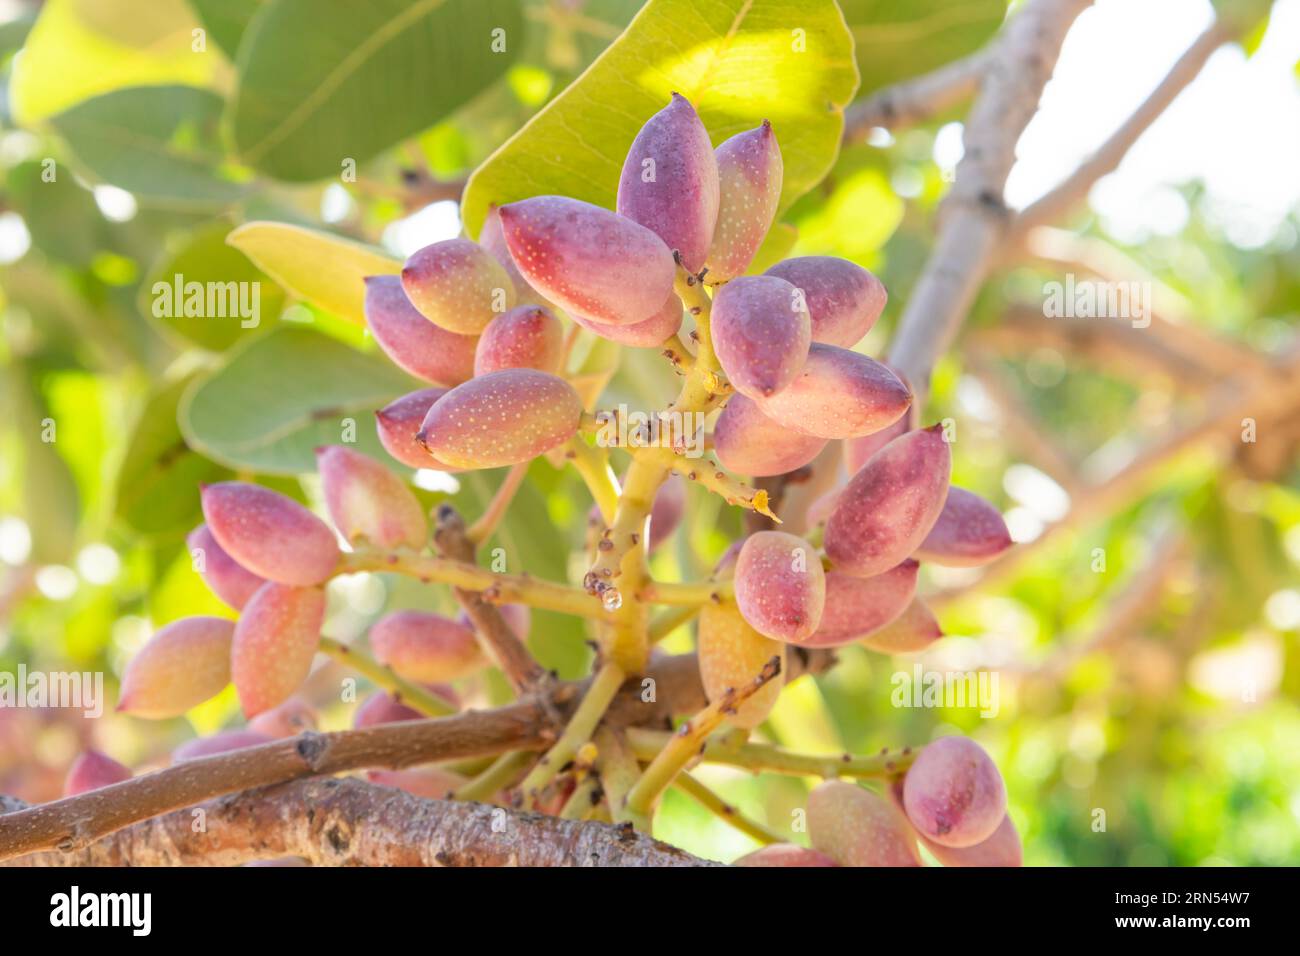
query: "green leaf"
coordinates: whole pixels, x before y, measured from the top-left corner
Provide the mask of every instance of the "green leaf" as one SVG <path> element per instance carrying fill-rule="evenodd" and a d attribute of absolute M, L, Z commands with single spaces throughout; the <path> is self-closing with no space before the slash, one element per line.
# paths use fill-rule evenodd
<path fill-rule="evenodd" d="M 242 37 L 254 15 L 264 6 L 266 0 L 190 0 L 190 4 L 213 40 L 230 59 L 234 60 Z"/>
<path fill-rule="evenodd" d="M 8 203 L 22 215 L 30 233 L 33 246 L 52 258 L 79 268 L 88 268 L 94 256 L 107 244 L 107 227 L 91 193 L 78 185 L 70 171 L 54 165 L 48 167 L 37 161 L 29 161 L 13 166 L 6 179 Z"/>
<path fill-rule="evenodd" d="M 773 224 L 745 274 L 758 275 L 789 255 L 799 236 L 798 228 L 788 223 L 780 222 Z"/>
<path fill-rule="evenodd" d="M 1210 0 L 1217 16 L 1229 28 L 1250 44 L 1249 36 L 1263 20 L 1267 24 L 1273 4 L 1273 0 Z M 1253 54 L 1254 49 L 1247 46 L 1247 55 Z M 1258 46 L 1258 38 L 1253 45 Z"/>
<path fill-rule="evenodd" d="M 208 91 L 186 86 L 150 86 L 119 90 L 88 100 L 53 118 L 50 123 L 62 135 L 75 157 L 98 179 L 125 189 L 143 199 L 178 205 L 212 206 L 231 203 L 243 195 L 247 187 L 218 177 L 216 168 L 222 161 L 217 132 L 224 103 L 220 97 Z"/>
<path fill-rule="evenodd" d="M 69 563 L 75 547 L 82 506 L 81 498 L 70 466 L 57 449 L 62 426 L 53 416 L 31 370 L 26 365 L 14 363 L 5 368 L 11 419 L 18 432 L 22 458 L 19 486 L 22 490 L 23 516 L 31 532 L 33 561 Z"/>
<path fill-rule="evenodd" d="M 66 110 L 82 100 L 124 87 L 174 83 L 208 87 L 222 59 L 193 52 L 193 30 L 200 25 L 185 0 L 46 0 L 25 44 L 22 56 L 15 61 L 10 97 L 15 115 L 23 125 L 32 125 Z"/>
<path fill-rule="evenodd" d="M 201 615 L 231 618 L 237 616 L 230 608 L 214 596 L 198 573 L 194 571 L 192 557 L 186 547 L 158 549 L 156 575 L 147 591 L 146 606 L 149 617 L 156 628 L 185 617 Z M 187 533 L 197 520 L 185 527 Z M 197 489 L 193 497 L 197 500 Z"/>
<path fill-rule="evenodd" d="M 191 447 L 224 465 L 274 474 L 293 474 L 314 470 L 314 449 L 322 444 L 348 443 L 353 436 L 357 450 L 385 461 L 375 430 L 371 413 L 398 396 L 420 386 L 380 356 L 363 354 L 338 341 L 314 331 L 283 326 L 231 352 L 225 366 L 193 383 L 182 400 L 179 415 L 181 429 Z"/>
<path fill-rule="evenodd" d="M 34 14 L 26 13 L 0 24 L 0 61 L 4 60 L 9 54 L 19 49 L 25 41 L 35 21 Z"/>
<path fill-rule="evenodd" d="M 190 380 L 182 379 L 159 387 L 148 399 L 135 424 L 118 472 L 115 514 L 137 532 L 152 536 L 173 536 L 184 533 L 201 521 L 197 490 L 200 483 L 223 480 L 230 472 L 187 447 L 177 421 L 177 408 Z"/>
<path fill-rule="evenodd" d="M 279 222 L 260 221 L 245 224 L 232 231 L 227 238 L 228 243 L 238 249 L 288 291 L 342 318 L 364 325 L 364 279 L 368 276 L 400 272 L 401 262 L 377 249 L 316 230 Z"/>
<path fill-rule="evenodd" d="M 235 143 L 244 161 L 283 180 L 306 181 L 338 175 L 344 160 L 363 161 L 434 124 L 504 74 L 524 43 L 523 11 L 515 0 L 274 0 L 255 17 L 244 38 L 239 57 L 239 89 L 231 108 Z"/>
<path fill-rule="evenodd" d="M 284 293 L 244 255 L 226 242 L 231 227 L 225 222 L 216 222 L 186 237 L 185 244 L 175 252 L 166 254 L 156 264 L 139 290 L 138 305 L 143 314 L 154 316 L 161 325 L 185 340 L 210 351 L 224 351 L 240 341 L 262 334 L 277 320 L 284 303 Z M 236 308 L 228 307 L 226 316 L 216 315 L 188 316 L 183 313 L 184 296 L 178 298 L 174 293 L 177 275 L 185 286 L 195 281 L 206 288 L 208 283 L 217 283 L 226 291 L 233 282 L 238 292 L 227 301 L 256 306 L 256 326 Z M 158 293 L 165 293 L 172 308 L 161 308 Z"/>
<path fill-rule="evenodd" d="M 996 33 L 1006 15 L 1006 0 L 841 0 L 841 6 L 854 38 L 857 61 L 861 75 L 860 96 L 905 79 L 923 74 L 976 51 Z"/>
<path fill-rule="evenodd" d="M 770 119 L 778 137 L 785 167 L 782 208 L 823 178 L 838 153 L 845 107 L 857 85 L 852 39 L 836 4 L 825 0 L 650 0 L 621 36 L 581 76 L 481 165 L 467 184 L 462 214 L 470 235 L 477 235 L 489 206 L 553 192 L 612 208 L 625 155 L 640 127 L 678 91 L 694 104 L 715 143 Z"/>

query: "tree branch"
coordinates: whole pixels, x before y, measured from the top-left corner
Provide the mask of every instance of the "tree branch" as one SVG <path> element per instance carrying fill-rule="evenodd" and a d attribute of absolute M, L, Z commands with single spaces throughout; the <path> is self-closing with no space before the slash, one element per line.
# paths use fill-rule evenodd
<path fill-rule="evenodd" d="M 1094 479 L 1072 499 L 1069 513 L 1033 540 L 1018 544 L 985 568 L 982 575 L 967 587 L 955 588 L 926 597 L 926 604 L 936 609 L 950 604 L 971 588 L 982 587 L 1008 577 L 1068 531 L 1101 518 L 1134 501 L 1183 456 L 1209 445 L 1221 454 L 1240 442 L 1244 419 L 1254 419 L 1257 432 L 1274 425 L 1300 408 L 1300 349 L 1296 349 L 1279 364 L 1279 378 L 1248 376 L 1216 385 L 1205 397 L 1206 415 L 1147 449 L 1114 474 Z"/>
<path fill-rule="evenodd" d="M 10 861 L 10 866 L 229 866 L 292 855 L 319 866 L 717 866 L 625 827 L 572 821 L 475 803 L 427 799 L 353 779 L 314 778 L 221 797 L 202 806 L 202 826 L 196 828 L 196 813 L 188 808 L 140 822 L 71 853 L 44 852 Z"/>
<path fill-rule="evenodd" d="M 1042 316 L 1041 311 L 1027 306 L 1011 306 L 1005 310 L 998 324 L 971 330 L 964 341 L 967 345 L 1005 355 L 1022 355 L 1044 347 L 1052 348 L 1073 360 L 1096 365 L 1108 375 L 1122 376 L 1149 386 L 1152 380 L 1166 380 L 1181 392 L 1200 394 L 1218 378 L 1216 371 L 1187 354 L 1187 350 L 1170 348 L 1160 334 L 1150 334 L 1155 322 L 1147 329 L 1135 328 L 1129 320 L 1110 317 L 1074 318 Z"/>
<path fill-rule="evenodd" d="M 1078 464 L 1047 434 L 1043 425 L 1015 392 L 1003 373 L 977 350 L 968 352 L 965 362 L 966 369 L 978 382 L 996 407 L 1002 429 L 1013 448 L 1018 448 L 1028 461 L 1047 474 L 1068 491 L 1076 485 Z"/>
<path fill-rule="evenodd" d="M 1080 235 L 1064 230 L 1040 226 L 1025 237 L 1025 252 L 1031 257 L 1070 271 L 1082 272 L 1111 283 L 1132 282 L 1150 283 L 1152 302 L 1147 303 L 1149 326 L 1144 329 L 1125 323 L 1134 337 L 1123 346 L 1127 349 L 1139 348 L 1137 333 L 1157 343 L 1147 348 L 1160 348 L 1166 361 L 1180 362 L 1198 372 L 1203 380 L 1207 373 L 1217 377 L 1234 377 L 1249 371 L 1255 374 L 1276 375 L 1275 359 L 1241 343 L 1209 331 L 1197 318 L 1193 305 L 1178 292 L 1150 274 L 1142 265 L 1105 240 Z M 1096 324 L 1120 324 L 1114 319 L 1091 319 Z"/>
<path fill-rule="evenodd" d="M 1036 110 L 1043 89 L 1050 76 L 1068 28 L 1091 0 L 1035 0 L 1007 24 L 982 76 L 982 86 L 965 125 L 965 153 L 958 166 L 955 185 L 943 205 L 938 240 L 906 305 L 891 349 L 889 363 L 907 377 L 917 395 L 916 406 L 923 406 L 934 359 L 948 348 L 991 267 L 995 264 L 1010 218 L 1003 199 L 1005 183 L 1014 160 L 1015 145 Z"/>
<path fill-rule="evenodd" d="M 946 65 L 932 72 L 880 90 L 850 106 L 845 115 L 844 143 L 854 143 L 866 139 L 872 129 L 877 127 L 895 130 L 920 123 L 956 105 L 974 93 L 991 58 L 992 46 Z"/>
<path fill-rule="evenodd" d="M 0 860 L 40 850 L 76 850 L 130 824 L 195 805 L 221 795 L 312 776 L 372 767 L 401 768 L 423 763 L 495 755 L 515 750 L 542 750 L 552 742 L 586 689 L 586 681 L 558 684 L 544 702 L 536 697 L 487 712 L 471 712 L 434 720 L 401 722 L 348 731 L 306 734 L 244 749 L 189 761 L 104 788 L 0 816 Z M 624 686 L 609 708 L 608 719 L 620 726 L 662 726 L 675 715 L 692 713 L 707 703 L 694 655 L 681 655 L 667 659 L 646 672 L 646 679 L 653 681 L 654 694 L 646 695 L 637 681 Z M 821 673 L 835 660 L 829 651 L 790 655 L 791 680 L 800 673 Z"/>
<path fill-rule="evenodd" d="M 482 592 L 453 586 L 453 594 L 471 621 L 482 645 L 492 661 L 497 664 L 517 694 L 521 696 L 536 690 L 546 681 L 548 674 L 534 658 L 522 640 L 514 633 L 498 607 L 486 600 Z M 444 504 L 437 509 L 434 544 L 445 557 L 471 565 L 476 562 L 476 547 L 467 532 L 462 518 L 453 507 Z"/>
<path fill-rule="evenodd" d="M 1090 156 L 1060 184 L 1022 211 L 1013 222 L 1014 233 L 1021 236 L 1034 227 L 1058 221 L 1083 199 L 1098 179 L 1116 169 L 1128 151 L 1140 137 L 1197 75 L 1213 53 L 1225 43 L 1234 39 L 1233 33 L 1222 21 L 1217 20 L 1203 32 L 1183 54 L 1156 88 L 1125 122 Z"/>

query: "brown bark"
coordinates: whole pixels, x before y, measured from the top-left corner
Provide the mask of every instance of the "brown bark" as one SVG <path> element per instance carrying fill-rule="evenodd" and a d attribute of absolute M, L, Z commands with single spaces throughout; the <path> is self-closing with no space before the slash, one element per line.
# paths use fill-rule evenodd
<path fill-rule="evenodd" d="M 52 851 L 24 856 L 9 863 L 14 866 L 227 866 L 287 857 L 299 857 L 316 866 L 707 866 L 715 865 L 625 827 L 579 822 L 476 803 L 426 799 L 354 779 L 313 778 L 224 796 L 192 809 L 184 809 L 142 821 L 71 853 Z"/>
<path fill-rule="evenodd" d="M 483 592 L 453 587 L 452 592 L 469 618 L 484 648 L 494 662 L 499 666 L 517 694 L 523 695 L 541 688 L 549 676 L 533 657 L 522 640 L 511 629 L 499 608 L 486 600 Z M 467 535 L 463 520 L 453 507 L 443 505 L 437 509 L 434 542 L 442 556 L 470 564 L 476 563 L 476 548 Z"/>
<path fill-rule="evenodd" d="M 0 816 L 0 860 L 41 850 L 78 850 L 132 823 L 194 806 L 213 797 L 297 779 L 372 767 L 398 768 L 425 763 L 499 754 L 513 750 L 543 750 L 551 743 L 585 691 L 586 682 L 560 683 L 542 699 L 536 698 L 486 712 L 470 712 L 428 721 L 413 721 L 331 733 L 310 733 L 250 748 L 186 762 L 98 790 Z M 641 677 L 632 679 L 620 690 L 605 718 L 614 725 L 662 727 L 675 715 L 692 714 L 707 704 L 694 655 L 679 655 L 647 670 L 645 677 L 654 680 L 654 694 L 644 694 Z M 834 658 L 828 651 L 794 653 L 789 660 L 790 678 L 827 669 Z"/>

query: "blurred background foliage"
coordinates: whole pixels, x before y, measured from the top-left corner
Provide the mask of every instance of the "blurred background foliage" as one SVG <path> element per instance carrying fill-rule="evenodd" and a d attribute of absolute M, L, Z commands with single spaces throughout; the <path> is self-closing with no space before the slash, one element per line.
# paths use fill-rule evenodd
<path fill-rule="evenodd" d="M 522 135 L 529 150 L 495 152 L 620 37 L 641 6 L 632 0 L 366 0 L 2 0 L 0 25 L 0 669 L 103 670 L 110 685 L 152 630 L 185 614 L 230 614 L 191 571 L 183 536 L 201 520 L 196 484 L 240 475 L 315 504 L 309 453 L 338 427 L 315 413 L 333 408 L 354 419 L 362 448 L 377 453 L 369 412 L 415 386 L 375 352 L 347 299 L 303 295 L 338 273 L 315 245 L 287 273 L 225 242 L 232 229 L 253 219 L 304 226 L 372 246 L 376 270 L 461 229 L 457 199 L 472 172 L 466 207 L 542 191 L 610 191 L 608 171 L 560 189 L 536 154 L 565 148 L 564 132 L 540 120 Z M 976 588 L 979 573 L 926 571 L 948 636 L 920 659 L 926 669 L 988 669 L 999 677 L 999 712 L 894 708 L 891 677 L 915 664 L 850 647 L 831 675 L 792 684 L 761 734 L 798 749 L 868 753 L 962 731 L 986 745 L 1007 777 L 1012 812 L 1032 864 L 1273 864 L 1300 861 L 1300 581 L 1300 495 L 1295 428 L 1279 424 L 1229 455 L 1184 454 L 1111 506 L 1070 524 L 1079 495 L 1214 406 L 1216 381 L 1255 353 L 1284 349 L 1300 316 L 1300 264 L 1294 207 L 1249 242 L 1226 231 L 1204 184 L 1188 180 L 1175 191 L 1185 213 L 1176 229 L 1118 234 L 1088 212 L 984 288 L 960 345 L 938 366 L 926 418 L 957 422 L 954 480 L 1000 504 L 1017 539 L 1030 543 L 1067 518 L 1009 572 Z M 861 348 L 880 356 L 933 238 L 936 212 L 960 153 L 959 114 L 834 150 L 839 128 L 818 97 L 841 104 L 978 50 L 1003 22 L 1005 0 L 843 0 L 841 5 L 766 1 L 736 41 L 752 52 L 798 23 L 826 45 L 760 76 L 744 61 L 700 110 L 717 139 L 772 111 L 789 169 L 801 170 L 769 252 L 843 255 L 877 272 L 893 294 L 885 317 Z M 182 720 L 153 724 L 111 714 L 95 722 L 66 712 L 0 709 L 0 790 L 35 801 L 55 797 L 70 759 L 90 743 L 137 768 L 159 764 L 179 741 L 241 720 L 229 691 Z M 1113 343 L 1041 318 L 1045 285 L 1089 261 L 1110 277 L 1149 279 L 1177 319 L 1168 368 L 1118 329 Z M 496 539 L 511 569 L 556 579 L 581 573 L 588 495 L 575 475 L 540 460 Z M 586 93 L 560 104 L 618 159 L 638 124 L 692 66 L 691 54 L 642 42 L 602 61 L 642 99 L 601 104 Z M 189 280 L 260 281 L 262 324 L 155 318 L 151 286 L 179 272 Z M 361 574 L 334 583 L 327 633 L 355 641 L 385 608 L 453 609 L 447 590 Z M 687 523 L 651 565 L 662 578 L 700 578 L 741 530 L 737 513 L 693 487 Z M 675 387 L 661 358 L 582 340 L 586 372 L 609 383 L 602 405 L 658 406 Z M 807 792 L 803 781 L 702 768 L 698 774 L 752 816 L 784 828 Z M 659 836 L 708 857 L 730 859 L 754 845 L 674 790 L 660 813 Z M 531 645 L 544 663 L 574 677 L 590 663 L 581 623 L 535 611 Z M 427 504 L 446 498 L 475 516 L 502 474 L 414 475 Z M 333 665 L 321 667 L 309 688 L 331 728 L 348 725 Z M 630 30 L 651 34 L 665 21 L 687 37 L 689 2 L 654 0 Z M 504 700 L 505 685 L 490 675 L 459 688 L 473 704 Z M 1269 30 L 1265 8 L 1237 56 L 1251 54 Z M 858 75 L 825 51 L 852 38 Z M 330 70 L 357 50 L 364 63 L 340 83 Z M 503 51 L 461 40 L 502 28 Z M 705 53 L 724 49 L 710 25 L 696 38 Z M 691 630 L 681 628 L 665 647 L 689 651 Z"/>

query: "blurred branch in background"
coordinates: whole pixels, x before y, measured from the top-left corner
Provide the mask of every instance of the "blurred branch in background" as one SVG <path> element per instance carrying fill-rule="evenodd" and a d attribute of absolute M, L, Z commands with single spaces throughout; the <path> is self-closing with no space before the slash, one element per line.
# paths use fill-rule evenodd
<path fill-rule="evenodd" d="M 1152 290 L 1152 301 L 1148 303 L 1150 325 L 1143 329 L 1126 320 L 1099 318 L 1088 320 L 1107 327 L 1124 326 L 1136 333 L 1123 344 L 1126 349 L 1141 350 L 1148 348 L 1140 339 L 1154 339 L 1169 363 L 1182 362 L 1190 369 L 1198 367 L 1216 377 L 1234 376 L 1249 372 L 1272 377 L 1278 376 L 1277 359 L 1205 328 L 1204 316 L 1198 316 L 1193 304 L 1175 290 L 1154 277 L 1141 265 L 1109 242 L 1050 227 L 1037 227 L 1027 235 L 1023 251 L 1036 260 L 1062 269 L 1113 283 L 1150 283 Z M 1056 318 L 1054 322 L 1071 323 L 1069 319 Z"/>
<path fill-rule="evenodd" d="M 1189 542 L 1186 530 L 1178 516 L 1165 511 L 1160 517 L 1145 559 L 1131 574 L 1121 589 L 1107 601 L 1098 621 L 1085 637 L 1072 639 L 1068 636 L 1058 640 L 1056 649 L 1034 672 L 1055 681 L 1063 678 L 1074 664 L 1089 654 L 1113 649 L 1160 611 L 1160 596 L 1189 554 Z"/>
<path fill-rule="evenodd" d="M 1016 218 L 1012 237 L 1022 236 L 1034 227 L 1059 221 L 1084 200 L 1094 183 L 1103 176 L 1113 171 L 1140 137 L 1199 73 L 1214 52 L 1234 38 L 1234 32 L 1222 20 L 1216 20 L 1192 44 L 1151 94 L 1104 143 L 1058 186 L 1022 211 Z"/>
<path fill-rule="evenodd" d="M 1204 397 L 1205 414 L 1141 453 L 1113 474 L 1095 477 L 1072 498 L 1068 515 L 1047 527 L 1035 540 L 1019 544 L 985 568 L 984 572 L 968 586 L 943 591 L 926 600 L 940 608 L 968 590 L 1007 579 L 1065 534 L 1108 516 L 1149 490 L 1169 467 L 1173 466 L 1181 457 L 1207 447 L 1221 457 L 1242 444 L 1242 430 L 1249 427 L 1261 433 L 1291 418 L 1300 406 L 1300 348 L 1293 348 L 1283 360 L 1276 377 L 1263 378 L 1250 374 L 1215 385 Z"/>
<path fill-rule="evenodd" d="M 1067 31 L 1091 0 L 1034 0 L 1006 24 L 965 125 L 965 153 L 957 167 L 956 182 L 941 207 L 939 233 L 922 273 L 908 296 L 889 354 L 889 363 L 904 374 L 917 394 L 916 404 L 923 407 L 934 361 L 949 348 L 987 275 L 997 259 L 1011 218 L 1003 199 L 1004 186 L 1015 159 L 1015 144 L 1038 108 L 1040 96 L 1051 75 Z"/>
<path fill-rule="evenodd" d="M 1032 411 L 1014 392 L 1004 373 L 994 367 L 992 355 L 973 348 L 968 351 L 965 362 L 966 371 L 976 378 L 986 394 L 996 407 L 1003 431 L 1012 447 L 1020 452 L 1027 461 L 1051 477 L 1065 490 L 1072 493 L 1078 481 L 1078 465 L 1047 433 L 1041 421 L 1036 420 Z"/>
<path fill-rule="evenodd" d="M 975 93 L 992 60 L 995 47 L 990 47 L 933 72 L 879 91 L 852 105 L 845 113 L 844 143 L 864 142 L 875 127 L 894 131 L 923 122 L 957 105 Z"/>

